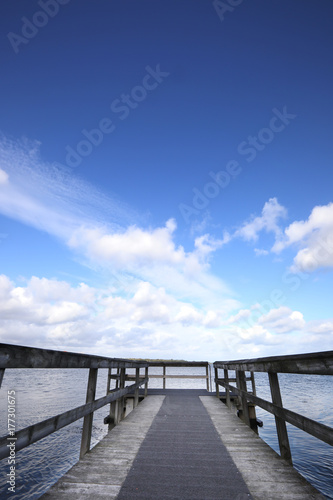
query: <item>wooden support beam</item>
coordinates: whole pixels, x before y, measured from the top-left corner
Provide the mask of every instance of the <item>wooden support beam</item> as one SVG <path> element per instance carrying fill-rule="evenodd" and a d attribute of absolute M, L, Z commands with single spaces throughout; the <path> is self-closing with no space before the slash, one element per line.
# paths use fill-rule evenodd
<path fill-rule="evenodd" d="M 148 391 L 148 367 L 146 367 L 145 370 L 145 377 L 147 380 L 145 384 L 144 395 L 146 398 Z"/>
<path fill-rule="evenodd" d="M 215 378 L 216 394 L 217 398 L 219 398 L 219 391 L 218 374 L 218 369 L 215 365 L 214 370 L 215 374 Z"/>
<path fill-rule="evenodd" d="M 242 391 L 242 392 L 239 397 L 240 409 L 240 417 L 246 424 L 250 426 L 250 419 L 248 406 L 246 394 L 247 393 L 247 389 L 245 373 L 243 370 L 236 370 L 236 374 L 237 384 L 238 389 Z"/>
<path fill-rule="evenodd" d="M 231 407 L 230 392 L 228 388 L 226 388 L 226 403 L 229 408 Z M 228 370 L 226 369 L 224 369 L 224 379 L 227 384 L 229 383 L 228 372 Z"/>
<path fill-rule="evenodd" d="M 163 389 L 167 388 L 166 387 L 166 366 L 163 366 Z"/>
<path fill-rule="evenodd" d="M 289 440 L 285 420 L 284 420 L 277 416 L 275 416 L 276 427 L 277 431 L 278 438 L 281 457 L 283 458 L 292 464 L 291 450 L 290 449 Z M 272 403 L 282 408 L 283 408 L 282 399 L 279 385 L 278 376 L 276 373 L 268 373 L 271 393 L 272 397 Z"/>
<path fill-rule="evenodd" d="M 117 371 L 116 385 L 116 389 L 120 388 L 119 387 L 119 381 L 120 373 L 120 369 L 118 366 Z"/>
<path fill-rule="evenodd" d="M 118 405 L 117 403 L 118 408 L 116 408 L 117 415 L 115 424 L 116 423 L 117 424 L 123 419 L 124 415 L 124 397 L 122 397 L 117 401 Z M 125 387 L 126 369 L 121 367 L 120 372 L 120 382 L 119 380 L 120 385 L 119 389 L 121 390 Z"/>
<path fill-rule="evenodd" d="M 136 389 L 135 390 L 134 404 L 134 408 L 138 405 L 139 399 L 139 385 L 137 385 Z M 140 369 L 138 368 L 136 368 L 136 384 L 138 384 L 139 384 L 140 378 Z"/>
<path fill-rule="evenodd" d="M 256 395 L 256 387 L 255 382 L 254 373 L 253 371 L 249 372 L 251 373 L 250 378 L 252 386 L 252 391 L 253 395 L 257 396 Z"/>
<path fill-rule="evenodd" d="M 93 411 L 91 413 L 85 416 L 83 424 L 81 444 L 80 457 L 81 459 L 90 449 L 91 440 L 93 417 Z M 98 370 L 97 368 L 90 368 L 89 372 L 89 376 L 87 389 L 86 404 L 94 401 L 95 400 L 97 380 Z"/>

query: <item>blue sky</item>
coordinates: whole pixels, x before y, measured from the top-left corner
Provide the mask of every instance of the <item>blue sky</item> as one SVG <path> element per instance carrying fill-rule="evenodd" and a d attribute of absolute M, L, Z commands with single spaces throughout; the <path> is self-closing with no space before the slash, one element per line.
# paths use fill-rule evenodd
<path fill-rule="evenodd" d="M 43 0 L 26 2 L 18 0 L 1 5 L 0 28 L 1 37 L 0 194 L 0 338 L 2 342 L 117 356 L 216 360 L 328 350 L 332 349 L 333 218 L 331 137 L 333 109 L 331 1 L 168 0 L 114 1 Z"/>

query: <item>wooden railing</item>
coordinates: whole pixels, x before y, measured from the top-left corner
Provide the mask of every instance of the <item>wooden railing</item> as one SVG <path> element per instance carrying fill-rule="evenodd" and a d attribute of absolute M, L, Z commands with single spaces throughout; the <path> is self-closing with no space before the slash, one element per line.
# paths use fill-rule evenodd
<path fill-rule="evenodd" d="M 211 377 L 210 372 L 210 366 L 209 362 L 197 362 L 175 361 L 147 361 L 148 365 L 145 375 L 150 379 L 163 379 L 163 389 L 167 388 L 166 387 L 166 379 L 201 379 L 206 380 L 206 387 L 208 392 L 210 389 L 210 381 Z M 201 367 L 205 367 L 205 374 L 198 375 L 190 374 L 167 374 L 167 367 L 174 368 Z M 163 374 L 154 374 L 149 368 L 157 368 L 163 368 Z M 131 375 L 126 376 L 126 380 L 135 380 L 135 377 Z M 113 379 L 119 379 L 119 374 L 115 375 L 111 375 Z"/>
<path fill-rule="evenodd" d="M 166 379 L 201 379 L 206 380 L 206 387 L 208 392 L 210 389 L 210 366 L 208 362 L 198 362 L 176 361 L 148 361 L 149 368 L 163 368 L 163 374 L 153 374 L 149 369 L 149 379 L 163 379 L 163 389 L 167 388 L 166 387 Z M 167 368 L 186 368 L 188 367 L 201 367 L 205 368 L 205 374 L 200 375 L 188 374 L 167 374 Z"/>
<path fill-rule="evenodd" d="M 275 419 L 280 451 L 281 456 L 291 463 L 292 461 L 286 422 L 291 424 L 333 446 L 333 429 L 325 425 L 287 409 L 283 407 L 278 377 L 278 373 L 317 375 L 333 375 L 333 351 L 322 352 L 300 355 L 293 355 L 231 361 L 218 361 L 214 362 L 216 393 L 219 398 L 219 387 L 223 386 L 226 390 L 226 403 L 231 407 L 230 391 L 238 395 L 238 403 L 241 418 L 250 426 L 250 416 L 249 405 L 257 405 L 274 415 Z M 254 382 L 254 372 L 264 372 L 268 373 L 272 402 L 257 397 Z M 229 370 L 236 371 L 236 378 L 229 378 Z M 252 390 L 248 392 L 247 385 L 247 380 L 252 380 Z M 224 376 L 220 376 L 219 370 L 224 370 Z M 236 387 L 229 383 L 236 381 Z M 246 372 L 250 372 L 250 377 L 246 377 Z"/>
<path fill-rule="evenodd" d="M 129 393 L 134 393 L 134 407 L 139 403 L 139 387 L 144 384 L 147 390 L 148 377 L 140 378 L 140 368 L 147 369 L 147 363 L 115 358 L 111 358 L 60 351 L 33 348 L 4 344 L 0 344 L 0 387 L 6 369 L 23 368 L 82 368 L 89 369 L 89 373 L 87 389 L 86 404 L 65 412 L 33 425 L 15 432 L 15 450 L 18 451 L 83 417 L 83 424 L 80 455 L 81 458 L 90 448 L 93 418 L 93 412 L 109 403 L 113 423 L 117 423 L 124 417 L 124 397 Z M 106 396 L 95 400 L 98 368 L 108 368 L 108 382 Z M 9 456 L 8 436 L 0 438 L 0 459 Z M 125 387 L 126 372 L 129 368 L 136 370 L 135 383 Z M 110 382 L 113 368 L 119 372 L 119 383 L 115 389 L 110 389 Z"/>

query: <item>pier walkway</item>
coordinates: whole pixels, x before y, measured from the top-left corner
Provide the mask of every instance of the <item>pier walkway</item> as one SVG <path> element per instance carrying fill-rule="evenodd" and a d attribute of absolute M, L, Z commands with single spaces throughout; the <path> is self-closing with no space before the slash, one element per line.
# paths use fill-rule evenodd
<path fill-rule="evenodd" d="M 292 456 L 287 427 L 291 425 L 332 446 L 333 442 L 333 428 L 284 407 L 279 384 L 279 374 L 333 376 L 333 351 L 230 361 L 215 361 L 213 365 L 206 361 L 162 360 L 141 360 L 106 357 L 4 344 L 0 344 L 0 386 L 8 369 L 36 369 L 36 383 L 43 375 L 45 369 L 70 369 L 85 370 L 87 377 L 86 403 L 14 431 L 8 426 L 9 435 L 0 437 L 0 460 L 8 457 L 77 421 L 83 419 L 79 462 L 48 490 L 45 483 L 44 500 L 69 500 L 100 499 L 134 500 L 317 500 L 325 498 L 292 467 Z M 280 454 L 272 450 L 257 434 L 260 423 L 256 417 L 256 406 L 274 415 Z M 107 414 L 104 420 L 110 432 L 91 450 L 91 442 L 94 413 L 104 407 Z M 266 373 L 270 391 L 269 399 L 264 399 L 256 393 L 256 372 Z M 206 389 L 166 389 L 167 381 L 180 378 L 182 387 L 194 387 L 187 379 L 201 380 Z M 96 398 L 97 382 L 106 368 L 106 395 Z M 8 397 L 8 411 L 15 412 L 15 397 Z M 8 484 L 15 486 L 16 476 Z M 215 377 L 212 384 L 212 367 Z M 158 379 L 163 385 L 158 389 Z M 211 392 L 214 383 L 216 392 Z M 51 459 L 54 450 L 50 449 Z M 314 393 L 312 400 L 317 401 Z"/>
<path fill-rule="evenodd" d="M 70 499 L 165 500 L 169 499 L 188 500 L 244 500 L 248 499 L 263 500 L 317 500 L 325 498 L 314 488 L 290 465 L 267 445 L 217 398 L 204 390 L 166 390 L 150 394 L 98 444 L 89 452 L 41 498 L 47 500 Z"/>

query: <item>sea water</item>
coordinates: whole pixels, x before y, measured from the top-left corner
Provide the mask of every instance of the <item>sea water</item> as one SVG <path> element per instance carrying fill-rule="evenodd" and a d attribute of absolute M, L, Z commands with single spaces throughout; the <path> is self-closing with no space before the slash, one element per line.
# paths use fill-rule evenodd
<path fill-rule="evenodd" d="M 7 369 L 5 374 L 0 394 L 0 436 L 8 435 L 8 412 L 7 397 L 8 391 L 15 391 L 16 431 L 81 405 L 85 403 L 88 374 L 87 369 Z M 79 460 L 82 424 L 82 419 L 16 453 L 15 461 L 15 493 L 8 491 L 9 466 L 7 458 L 0 461 L 0 498 L 23 499 L 32 500 L 38 498 L 68 470 Z M 333 377 L 280 374 L 279 378 L 283 402 L 285 407 L 329 426 L 333 428 Z M 294 467 L 328 499 L 333 499 L 333 448 L 287 423 Z M 257 407 L 257 416 L 265 423 L 258 433 L 275 451 L 279 452 L 274 416 Z M 108 413 L 108 405 L 94 413 L 92 440 L 92 448 L 107 432 L 107 426 L 102 422 Z M 193 379 L 167 379 L 166 388 L 206 388 L 206 380 Z M 258 396 L 271 401 L 267 374 L 256 373 L 256 387 Z M 191 375 L 205 374 L 205 368 L 167 368 L 167 374 Z M 107 370 L 99 370 L 96 398 L 106 394 Z M 162 387 L 162 379 L 150 379 L 149 387 Z M 150 373 L 161 374 L 163 369 L 150 369 Z"/>

